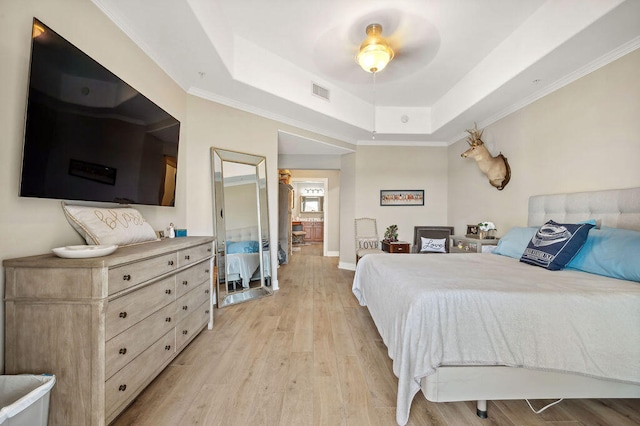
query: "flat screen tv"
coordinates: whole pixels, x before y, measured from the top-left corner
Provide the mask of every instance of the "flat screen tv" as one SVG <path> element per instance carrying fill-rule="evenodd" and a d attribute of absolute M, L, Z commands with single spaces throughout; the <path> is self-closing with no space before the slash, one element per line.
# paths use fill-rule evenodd
<path fill-rule="evenodd" d="M 38 20 L 34 18 L 20 196 L 31 197 L 149 205 L 174 206 L 180 122 L 136 90 Z"/>

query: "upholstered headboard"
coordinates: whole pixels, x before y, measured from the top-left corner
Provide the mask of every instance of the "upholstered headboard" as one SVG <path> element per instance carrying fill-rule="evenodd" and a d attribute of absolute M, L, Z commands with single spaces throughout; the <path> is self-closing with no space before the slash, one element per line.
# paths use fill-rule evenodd
<path fill-rule="evenodd" d="M 640 187 L 634 188 L 574 193 L 531 196 L 529 200 L 528 226 L 540 226 L 550 219 L 560 223 L 574 223 L 585 220 L 594 219 L 602 226 L 635 230 L 640 231 Z"/>
<path fill-rule="evenodd" d="M 257 226 L 253 226 L 255 227 L 251 227 L 232 229 L 226 231 L 226 240 L 235 242 L 244 241 L 260 241 L 261 239 L 259 235 Z"/>

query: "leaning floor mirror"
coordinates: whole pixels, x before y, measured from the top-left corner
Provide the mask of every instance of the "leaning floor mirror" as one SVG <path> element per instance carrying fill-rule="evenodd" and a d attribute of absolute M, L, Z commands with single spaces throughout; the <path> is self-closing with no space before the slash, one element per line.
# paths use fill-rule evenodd
<path fill-rule="evenodd" d="M 266 157 L 215 148 L 211 148 L 213 185 L 213 210 L 214 228 L 216 232 L 216 258 L 218 269 L 216 299 L 218 308 L 263 297 L 272 294 L 271 283 L 271 264 L 268 211 L 266 168 Z"/>

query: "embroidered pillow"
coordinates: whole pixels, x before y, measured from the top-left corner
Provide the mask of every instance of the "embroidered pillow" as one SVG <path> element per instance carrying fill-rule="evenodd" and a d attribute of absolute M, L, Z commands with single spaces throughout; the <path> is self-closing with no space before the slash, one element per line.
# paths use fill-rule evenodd
<path fill-rule="evenodd" d="M 437 239 L 421 237 L 421 247 L 420 252 L 437 252 L 446 253 L 446 246 L 445 248 L 446 239 Z"/>
<path fill-rule="evenodd" d="M 104 208 L 70 205 L 63 203 L 63 209 L 68 220 L 72 226 L 85 240 L 88 245 L 126 245 L 157 240 L 156 234 L 152 227 L 148 224 L 140 212 L 133 208 Z"/>
<path fill-rule="evenodd" d="M 519 261 L 526 263 L 545 268 L 549 270 L 561 270 L 570 262 L 582 247 L 586 240 L 590 229 L 594 227 L 593 223 L 575 224 L 560 224 L 550 220 L 539 229 L 532 238 Z"/>

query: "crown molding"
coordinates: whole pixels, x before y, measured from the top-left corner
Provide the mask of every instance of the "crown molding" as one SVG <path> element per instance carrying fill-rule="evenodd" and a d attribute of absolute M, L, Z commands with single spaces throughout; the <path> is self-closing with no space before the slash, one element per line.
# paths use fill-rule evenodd
<path fill-rule="evenodd" d="M 640 37 L 636 37 L 628 42 L 592 61 L 583 67 L 568 74 L 564 77 L 550 84 L 542 89 L 502 110 L 486 119 L 478 123 L 480 128 L 484 128 L 517 111 L 577 80 L 607 65 L 639 48 L 640 48 Z M 466 132 L 462 132 L 455 137 L 448 141 L 447 145 L 451 145 L 467 136 Z"/>
<path fill-rule="evenodd" d="M 445 147 L 449 144 L 445 141 L 390 141 L 368 140 L 357 140 L 357 146 L 382 146 L 423 147 Z"/>

